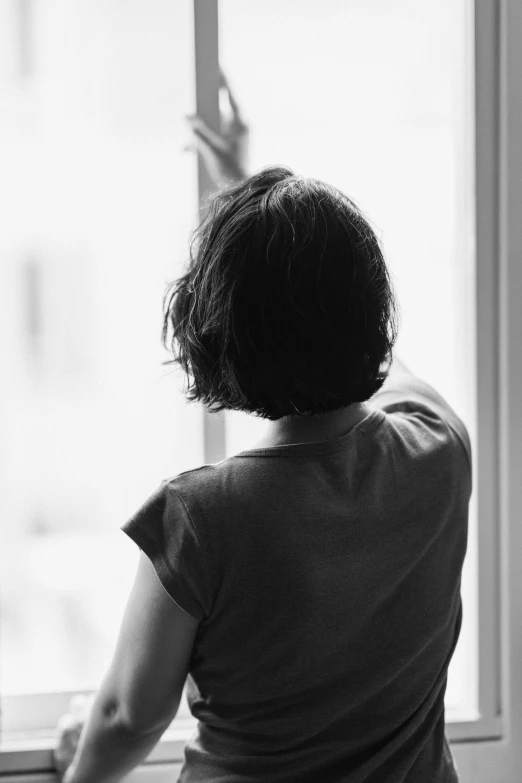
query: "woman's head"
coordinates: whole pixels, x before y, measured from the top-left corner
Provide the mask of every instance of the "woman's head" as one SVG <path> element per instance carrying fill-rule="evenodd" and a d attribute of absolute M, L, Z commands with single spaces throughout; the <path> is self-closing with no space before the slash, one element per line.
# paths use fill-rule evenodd
<path fill-rule="evenodd" d="M 210 196 L 204 219 L 192 236 L 188 272 L 168 286 L 164 298 L 163 344 L 168 347 L 168 330 L 173 329 L 170 345 L 174 358 L 165 364 L 179 363 L 190 380 L 186 393 L 187 399 L 200 401 L 212 411 L 236 409 L 274 420 L 290 415 L 326 413 L 368 399 L 382 386 L 389 368 L 381 366 L 389 361 L 397 336 L 398 307 L 377 237 L 358 207 L 338 189 L 315 179 L 298 176 L 284 166 L 265 168 L 239 184 Z"/>

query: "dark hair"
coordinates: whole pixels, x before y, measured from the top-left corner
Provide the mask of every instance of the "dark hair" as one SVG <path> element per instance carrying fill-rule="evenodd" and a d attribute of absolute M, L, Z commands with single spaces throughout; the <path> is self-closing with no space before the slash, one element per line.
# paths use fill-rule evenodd
<path fill-rule="evenodd" d="M 162 364 L 179 363 L 192 383 L 185 391 L 186 398 L 202 402 L 211 411 L 230 409 L 248 412 L 272 420 L 295 414 L 311 415 L 324 413 L 369 399 L 382 385 L 388 374 L 391 351 L 397 337 L 397 304 L 378 239 L 359 207 L 337 188 L 315 179 L 296 175 L 287 167 L 266 167 L 241 183 L 207 197 L 205 217 L 191 236 L 188 272 L 167 286 L 163 302 L 164 317 L 162 339 L 166 349 L 169 325 L 173 330 L 170 346 L 174 358 Z"/>

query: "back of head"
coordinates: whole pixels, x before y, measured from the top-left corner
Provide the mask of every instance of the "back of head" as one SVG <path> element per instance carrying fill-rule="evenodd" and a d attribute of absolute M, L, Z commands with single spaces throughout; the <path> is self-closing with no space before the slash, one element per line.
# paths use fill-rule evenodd
<path fill-rule="evenodd" d="M 163 343 L 167 346 L 169 326 L 173 329 L 170 345 L 174 358 L 192 380 L 186 392 L 188 399 L 199 400 L 211 410 L 236 409 L 274 420 L 288 415 L 324 413 L 369 399 L 383 384 L 389 367 L 381 368 L 390 358 L 397 335 L 397 304 L 384 258 L 375 233 L 357 205 L 336 188 L 315 179 L 294 175 L 290 169 L 278 166 L 263 169 L 239 184 L 211 196 L 204 219 L 192 237 L 188 272 L 168 286 L 164 301 Z"/>

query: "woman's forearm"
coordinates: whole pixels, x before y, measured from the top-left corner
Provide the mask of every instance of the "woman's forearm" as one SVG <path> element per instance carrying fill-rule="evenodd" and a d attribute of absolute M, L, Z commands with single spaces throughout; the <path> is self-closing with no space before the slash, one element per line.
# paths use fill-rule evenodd
<path fill-rule="evenodd" d="M 83 730 L 73 762 L 64 775 L 63 783 L 118 783 L 147 757 L 165 731 L 164 727 L 145 734 L 136 734 L 114 719 L 107 716 L 103 708 L 101 699 L 96 699 Z"/>

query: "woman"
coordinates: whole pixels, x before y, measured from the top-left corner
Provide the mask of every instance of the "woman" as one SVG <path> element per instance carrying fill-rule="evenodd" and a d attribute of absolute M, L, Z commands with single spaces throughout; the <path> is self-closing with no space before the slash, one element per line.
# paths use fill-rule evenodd
<path fill-rule="evenodd" d="M 460 582 L 467 542 L 468 506 L 471 493 L 471 449 L 467 428 L 443 398 L 391 355 L 397 336 L 396 303 L 383 255 L 371 226 L 355 203 L 335 188 L 277 165 L 246 176 L 247 129 L 229 89 L 232 118 L 221 135 L 212 132 L 197 116 L 190 119 L 195 141 L 218 188 L 194 237 L 188 271 L 167 289 L 164 305 L 164 338 L 191 381 L 186 395 L 213 410 L 238 409 L 266 419 L 267 431 L 257 445 L 232 457 L 164 480 L 122 528 L 142 550 L 137 576 L 124 617 L 112 665 L 94 701 L 73 762 L 63 777 L 67 783 L 106 783 L 119 780 L 145 757 L 175 716 L 186 680 L 188 702 L 199 728 L 187 744 L 179 782 L 274 783 L 447 783 L 459 780 L 445 733 L 444 700 L 448 667 L 459 636 L 462 617 Z"/>

